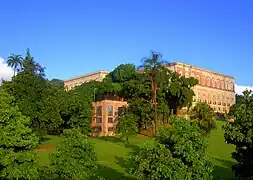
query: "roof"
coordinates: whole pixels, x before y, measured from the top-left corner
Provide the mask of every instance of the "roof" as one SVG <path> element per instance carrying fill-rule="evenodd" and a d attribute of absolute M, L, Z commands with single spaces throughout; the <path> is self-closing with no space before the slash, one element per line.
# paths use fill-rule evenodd
<path fill-rule="evenodd" d="M 166 66 L 174 66 L 178 64 L 179 65 L 187 66 L 193 68 L 203 71 L 211 73 L 218 75 L 219 75 L 233 79 L 236 79 L 232 76 L 231 76 L 223 74 L 213 71 L 201 68 L 191 65 L 179 62 L 173 62 L 171 63 L 170 63 Z"/>
<path fill-rule="evenodd" d="M 80 76 L 77 76 L 66 80 L 63 82 L 68 82 L 74 80 L 86 77 L 98 74 L 108 74 L 108 72 L 101 70 L 99 71 L 98 71 L 91 73 Z"/>

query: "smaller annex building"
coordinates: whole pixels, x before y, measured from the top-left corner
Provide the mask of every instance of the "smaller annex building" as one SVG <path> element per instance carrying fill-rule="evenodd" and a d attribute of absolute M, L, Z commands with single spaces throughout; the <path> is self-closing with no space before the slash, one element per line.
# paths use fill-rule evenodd
<path fill-rule="evenodd" d="M 97 136 L 97 135 L 106 136 L 110 136 L 114 135 L 116 125 L 118 121 L 118 117 L 123 111 L 125 106 L 126 107 L 127 106 L 127 102 L 120 98 L 116 96 L 114 96 L 106 95 L 103 99 L 94 101 L 93 104 L 93 115 L 92 124 L 93 130 L 94 130 L 92 135 Z"/>

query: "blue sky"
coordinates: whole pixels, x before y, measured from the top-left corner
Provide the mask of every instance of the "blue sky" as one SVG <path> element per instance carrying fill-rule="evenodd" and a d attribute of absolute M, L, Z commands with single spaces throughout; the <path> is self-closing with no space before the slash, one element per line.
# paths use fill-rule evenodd
<path fill-rule="evenodd" d="M 23 54 L 28 46 L 31 50 L 32 54 L 41 65 L 46 67 L 47 78 L 55 78 L 66 79 L 101 69 L 109 71 L 120 64 L 129 62 L 139 65 L 141 58 L 150 54 L 150 50 L 160 51 L 166 61 L 179 61 L 234 76 L 237 84 L 253 86 L 253 32 L 253 12 L 253 0 L 174 0 L 91 0 L 63 0 L 59 1 L 47 0 L 6 0 L 1 2 L 0 9 L 0 57 L 6 60 L 10 53 Z"/>

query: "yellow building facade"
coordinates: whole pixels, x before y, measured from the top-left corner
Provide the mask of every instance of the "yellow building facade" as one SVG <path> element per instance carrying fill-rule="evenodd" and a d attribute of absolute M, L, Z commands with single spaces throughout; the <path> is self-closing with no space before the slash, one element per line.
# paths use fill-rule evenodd
<path fill-rule="evenodd" d="M 229 108 L 234 104 L 235 104 L 235 88 L 234 90 L 235 79 L 231 76 L 226 75 L 211 71 L 182 63 L 178 62 L 173 62 L 175 63 L 171 63 L 166 67 L 172 71 L 177 72 L 177 73 L 186 77 L 193 77 L 199 80 L 199 84 L 198 84 L 194 87 L 193 88 L 195 95 L 193 99 L 193 106 L 198 102 L 205 102 L 209 104 L 216 112 L 225 113 L 229 112 Z"/>

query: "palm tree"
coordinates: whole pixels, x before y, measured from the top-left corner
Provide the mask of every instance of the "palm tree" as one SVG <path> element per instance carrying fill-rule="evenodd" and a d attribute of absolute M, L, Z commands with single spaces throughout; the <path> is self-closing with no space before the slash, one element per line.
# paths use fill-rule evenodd
<path fill-rule="evenodd" d="M 18 69 L 18 68 L 22 66 L 23 59 L 21 55 L 19 55 L 11 54 L 8 58 L 7 62 L 8 66 L 12 67 L 14 71 L 14 75 L 15 77 L 15 73 Z"/>
<path fill-rule="evenodd" d="M 28 47 L 26 51 L 26 56 L 23 62 L 24 63 L 23 70 L 27 69 L 25 70 L 28 71 L 34 74 L 42 74 L 40 75 L 44 76 L 44 69 L 46 68 L 41 67 L 40 64 L 36 63 L 36 60 L 35 62 L 34 57 L 32 57 L 30 53 L 30 49 Z"/>
<path fill-rule="evenodd" d="M 157 102 L 157 98 L 158 80 L 158 72 L 162 70 L 165 66 L 164 65 L 168 63 L 162 59 L 162 55 L 153 51 L 151 51 L 151 56 L 150 58 L 146 58 L 146 57 L 142 59 L 142 65 L 137 69 L 143 69 L 145 74 L 146 72 L 150 78 L 151 82 L 152 90 L 152 104 L 154 105 L 155 109 L 155 117 L 153 126 L 154 128 L 153 132 L 154 136 L 156 135 L 156 131 L 157 115 L 156 106 Z"/>

